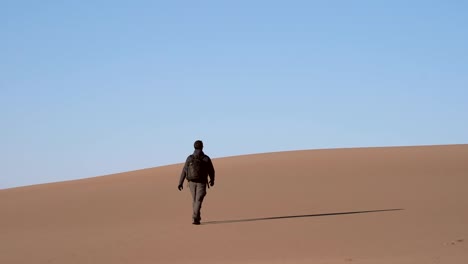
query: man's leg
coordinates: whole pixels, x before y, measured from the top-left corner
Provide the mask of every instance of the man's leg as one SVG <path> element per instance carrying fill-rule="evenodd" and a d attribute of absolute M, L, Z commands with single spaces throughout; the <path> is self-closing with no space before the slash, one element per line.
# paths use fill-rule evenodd
<path fill-rule="evenodd" d="M 193 210 L 192 215 L 192 219 L 195 223 L 195 216 L 196 218 L 195 211 L 195 207 L 197 191 L 197 183 L 193 182 L 189 182 L 189 187 L 191 192 L 192 200 L 192 210 Z"/>
<path fill-rule="evenodd" d="M 201 217 L 201 209 L 204 198 L 206 195 L 206 183 L 196 183 L 195 193 L 194 197 L 193 208 L 193 215 L 194 223 L 200 223 Z"/>

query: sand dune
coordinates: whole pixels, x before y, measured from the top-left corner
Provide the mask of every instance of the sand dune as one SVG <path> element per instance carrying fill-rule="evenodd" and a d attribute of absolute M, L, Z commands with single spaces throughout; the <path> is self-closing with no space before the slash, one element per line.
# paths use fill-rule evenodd
<path fill-rule="evenodd" d="M 61 263 L 93 263 L 106 264 L 129 263 L 336 263 L 468 263 L 468 145 L 340 149 L 282 152 L 213 159 L 217 174 L 216 186 L 208 191 L 202 214 L 202 226 L 191 226 L 191 203 L 188 189 L 178 192 L 177 183 L 182 164 L 154 168 L 80 180 L 0 190 L 0 264 Z"/>

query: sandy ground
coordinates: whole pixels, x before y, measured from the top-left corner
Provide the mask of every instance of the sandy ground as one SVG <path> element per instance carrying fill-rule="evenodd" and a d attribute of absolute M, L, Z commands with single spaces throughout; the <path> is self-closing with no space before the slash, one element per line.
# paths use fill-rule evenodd
<path fill-rule="evenodd" d="M 216 186 L 208 191 L 202 212 L 202 226 L 191 226 L 191 198 L 187 186 L 181 193 L 176 189 L 182 164 L 154 168 L 80 180 L 0 190 L 0 264 L 61 263 L 95 263 L 104 264 L 133 263 L 274 263 L 445 263 L 468 264 L 468 145 L 342 149 L 283 152 L 213 159 L 217 173 Z"/>

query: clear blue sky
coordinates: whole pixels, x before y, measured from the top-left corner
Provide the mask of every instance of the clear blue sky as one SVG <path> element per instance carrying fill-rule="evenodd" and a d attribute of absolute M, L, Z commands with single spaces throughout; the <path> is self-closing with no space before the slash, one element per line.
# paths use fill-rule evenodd
<path fill-rule="evenodd" d="M 202 1 L 4 1 L 0 1 L 0 188 L 89 177 L 182 162 L 191 151 L 193 140 L 203 139 L 207 154 L 214 158 L 225 156 L 275 151 L 324 148 L 468 143 L 468 1 L 347 1 Z"/>

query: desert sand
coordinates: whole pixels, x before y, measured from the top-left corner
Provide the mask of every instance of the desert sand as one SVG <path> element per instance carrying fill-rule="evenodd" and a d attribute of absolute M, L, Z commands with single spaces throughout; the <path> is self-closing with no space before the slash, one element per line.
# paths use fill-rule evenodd
<path fill-rule="evenodd" d="M 180 193 L 176 187 L 183 164 L 172 165 L 85 179 L 0 190 L 0 264 L 62 263 L 87 263 L 111 264 L 126 263 L 247 263 L 251 264 L 270 263 L 421 263 L 468 263 L 468 145 L 425 146 L 308 150 L 258 154 L 212 159 L 216 169 L 216 185 L 208 191 L 202 210 L 202 226 L 191 225 L 191 199 L 187 185 Z"/>

